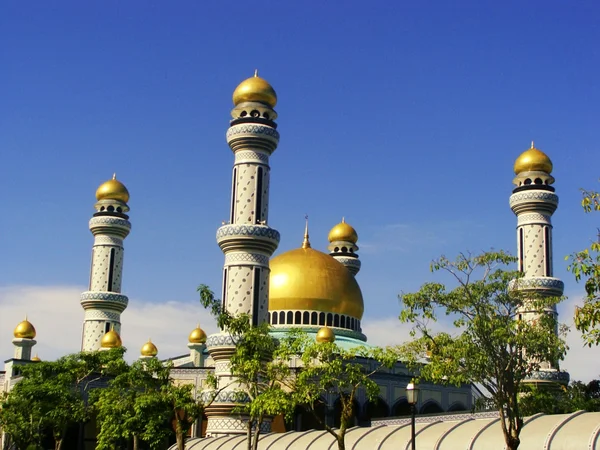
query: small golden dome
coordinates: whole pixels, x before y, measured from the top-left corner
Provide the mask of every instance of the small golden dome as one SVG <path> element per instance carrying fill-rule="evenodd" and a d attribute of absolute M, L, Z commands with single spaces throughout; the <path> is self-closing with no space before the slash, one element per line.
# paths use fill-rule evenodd
<path fill-rule="evenodd" d="M 141 349 L 141 356 L 153 357 L 157 356 L 158 352 L 158 350 L 155 344 L 151 342 L 150 338 L 147 343 L 145 343 Z"/>
<path fill-rule="evenodd" d="M 233 100 L 234 106 L 244 102 L 258 102 L 266 104 L 273 108 L 274 108 L 277 102 L 277 96 L 275 91 L 271 85 L 265 80 L 257 75 L 255 71 L 255 75 L 245 80 L 238 85 L 233 94 Z"/>
<path fill-rule="evenodd" d="M 31 361 L 40 362 L 41 360 L 37 354 L 32 358 L 31 357 Z"/>
<path fill-rule="evenodd" d="M 122 346 L 122 342 L 120 337 L 118 333 L 114 330 L 110 330 L 102 337 L 101 342 L 101 348 L 110 349 L 114 348 L 118 348 Z"/>
<path fill-rule="evenodd" d="M 15 338 L 32 339 L 36 338 L 36 331 L 33 325 L 26 318 L 17 325 L 13 333 Z"/>
<path fill-rule="evenodd" d="M 345 241 L 350 242 L 354 244 L 358 241 L 358 236 L 356 231 L 353 227 L 346 223 L 344 218 L 342 218 L 342 221 L 331 229 L 328 236 L 329 243 L 336 241 Z"/>
<path fill-rule="evenodd" d="M 548 156 L 540 150 L 534 147 L 533 141 L 531 144 L 531 148 L 522 153 L 516 160 L 514 166 L 514 171 L 517 175 L 522 172 L 531 171 L 541 171 L 550 174 L 553 168 L 553 164 Z"/>
<path fill-rule="evenodd" d="M 123 203 L 127 203 L 129 200 L 129 193 L 125 185 L 116 179 L 116 174 L 114 174 L 112 179 L 105 182 L 99 186 L 96 192 L 96 197 L 98 201 L 105 199 L 116 200 L 122 201 Z"/>
<path fill-rule="evenodd" d="M 319 329 L 316 336 L 316 341 L 320 343 L 327 342 L 331 343 L 335 341 L 335 335 L 334 331 L 330 328 L 326 326 L 324 326 Z"/>
<path fill-rule="evenodd" d="M 188 339 L 190 344 L 191 343 L 198 344 L 203 344 L 206 342 L 207 336 L 205 332 L 198 326 L 190 333 L 190 334 Z"/>
<path fill-rule="evenodd" d="M 364 310 L 363 298 L 359 285 L 354 277 L 346 267 L 329 255 L 306 246 L 301 248 L 282 253 L 270 261 L 270 267 L 269 310 L 303 310 L 327 312 L 344 314 L 361 320 Z"/>

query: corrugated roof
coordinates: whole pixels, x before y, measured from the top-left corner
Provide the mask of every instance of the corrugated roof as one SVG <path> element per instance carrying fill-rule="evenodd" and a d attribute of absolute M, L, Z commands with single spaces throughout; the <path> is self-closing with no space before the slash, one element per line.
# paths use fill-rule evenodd
<path fill-rule="evenodd" d="M 540 414 L 525 419 L 525 423 L 521 434 L 521 450 L 559 450 L 600 449 L 600 412 L 591 413 L 579 411 L 571 414 L 547 415 Z M 464 414 L 452 421 L 452 416 L 442 416 L 439 421 L 421 422 L 416 424 L 416 442 L 418 450 L 453 450 L 457 449 L 480 450 L 504 450 L 505 446 L 499 419 L 495 418 L 467 418 Z M 376 425 L 372 427 L 355 427 L 348 430 L 346 437 L 346 450 L 394 450 L 410 448 L 411 429 L 409 423 L 400 425 Z M 334 450 L 338 447 L 333 436 L 326 431 L 316 430 L 303 432 L 271 433 L 260 437 L 258 450 Z M 191 439 L 186 442 L 186 448 L 196 450 L 238 450 L 246 448 L 245 435 L 234 436 L 199 438 Z"/>

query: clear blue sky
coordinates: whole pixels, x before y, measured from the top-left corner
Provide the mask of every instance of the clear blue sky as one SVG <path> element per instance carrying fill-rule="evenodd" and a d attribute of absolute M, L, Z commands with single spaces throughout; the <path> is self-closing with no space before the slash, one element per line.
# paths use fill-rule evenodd
<path fill-rule="evenodd" d="M 555 273 L 566 281 L 567 293 L 577 296 L 582 290 L 566 271 L 563 256 L 586 245 L 594 233 L 598 217 L 585 217 L 579 206 L 579 187 L 598 188 L 600 115 L 600 6 L 597 1 L 337 2 L 206 2 L 188 1 L 4 2 L 0 10 L 0 183 L 3 211 L 0 229 L 0 285 L 87 285 L 92 238 L 87 228 L 97 186 L 115 173 L 130 188 L 132 232 L 127 240 L 123 292 L 149 302 L 196 302 L 195 286 L 203 281 L 219 292 L 223 258 L 213 236 L 228 214 L 233 156 L 225 141 L 233 88 L 257 69 L 277 90 L 281 144 L 272 158 L 270 225 L 283 234 L 279 252 L 301 245 L 304 213 L 309 213 L 313 247 L 325 249 L 327 231 L 344 216 L 359 232 L 363 269 L 359 276 L 366 304 L 365 320 L 398 315 L 397 293 L 412 290 L 431 278 L 427 266 L 433 257 L 493 247 L 514 251 L 516 220 L 508 206 L 514 160 L 532 141 L 553 159 L 561 204 L 554 218 Z"/>

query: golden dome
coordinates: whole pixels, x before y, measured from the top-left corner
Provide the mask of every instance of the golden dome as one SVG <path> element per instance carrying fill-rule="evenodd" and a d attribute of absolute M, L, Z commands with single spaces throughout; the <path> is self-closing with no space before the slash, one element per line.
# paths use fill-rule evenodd
<path fill-rule="evenodd" d="M 41 360 L 37 354 L 32 358 L 31 357 L 31 361 L 40 362 Z"/>
<path fill-rule="evenodd" d="M 114 330 L 110 330 L 102 337 L 101 342 L 101 348 L 110 349 L 114 348 L 118 348 L 122 346 L 122 342 L 120 337 L 118 333 Z"/>
<path fill-rule="evenodd" d="M 203 344 L 206 342 L 207 336 L 205 332 L 198 325 L 190 334 L 188 339 L 190 344 L 191 343 L 198 344 Z"/>
<path fill-rule="evenodd" d="M 316 335 L 316 340 L 318 343 L 329 342 L 331 343 L 335 341 L 335 335 L 334 331 L 330 328 L 326 326 L 324 326 L 319 329 Z"/>
<path fill-rule="evenodd" d="M 270 261 L 270 279 L 269 310 L 311 310 L 344 314 L 361 320 L 364 311 L 363 298 L 360 288 L 354 277 L 347 268 L 329 255 L 313 249 L 308 244 L 301 248 L 282 253 Z"/>
<path fill-rule="evenodd" d="M 516 160 L 514 166 L 514 171 L 517 175 L 522 172 L 531 171 L 541 171 L 550 174 L 553 168 L 553 165 L 550 159 L 545 153 L 534 147 L 534 143 L 532 141 L 531 148 L 522 153 Z"/>
<path fill-rule="evenodd" d="M 116 179 L 116 174 L 114 174 L 112 179 L 105 182 L 99 186 L 96 192 L 96 197 L 98 201 L 105 199 L 118 200 L 127 203 L 129 200 L 129 193 L 125 185 Z"/>
<path fill-rule="evenodd" d="M 356 231 L 353 227 L 346 223 L 344 218 L 342 218 L 342 221 L 331 229 L 328 236 L 329 243 L 336 241 L 346 241 L 350 242 L 354 244 L 358 241 L 358 236 Z"/>
<path fill-rule="evenodd" d="M 36 331 L 33 325 L 26 318 L 17 325 L 13 333 L 15 338 L 34 339 L 36 336 Z"/>
<path fill-rule="evenodd" d="M 150 338 L 147 343 L 145 343 L 141 349 L 141 356 L 152 357 L 153 357 L 157 356 L 158 352 L 158 350 L 155 344 L 151 342 Z"/>
<path fill-rule="evenodd" d="M 238 85 L 233 94 L 233 103 L 237 105 L 244 102 L 258 102 L 266 104 L 273 108 L 274 108 L 277 102 L 277 96 L 275 91 L 271 85 L 265 80 L 257 75 L 255 71 L 255 75 L 245 80 Z"/>

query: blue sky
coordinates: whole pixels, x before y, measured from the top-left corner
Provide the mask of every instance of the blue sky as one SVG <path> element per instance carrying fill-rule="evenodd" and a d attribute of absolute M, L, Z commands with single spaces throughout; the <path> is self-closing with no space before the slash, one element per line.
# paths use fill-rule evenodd
<path fill-rule="evenodd" d="M 600 103 L 600 6 L 595 2 L 387 2 L 92 2 L 5 2 L 0 13 L 0 179 L 4 212 L 0 237 L 0 288 L 84 287 L 88 280 L 92 237 L 87 228 L 97 186 L 115 173 L 130 188 L 132 233 L 127 239 L 123 290 L 132 300 L 152 305 L 174 302 L 198 309 L 195 287 L 203 281 L 219 292 L 223 258 L 213 236 L 228 214 L 233 156 L 225 141 L 233 88 L 257 69 L 277 90 L 281 144 L 272 158 L 270 225 L 283 234 L 279 252 L 300 246 L 305 214 L 309 214 L 313 247 L 325 250 L 327 231 L 343 217 L 358 230 L 363 268 L 358 277 L 365 297 L 365 323 L 397 317 L 399 291 L 413 291 L 430 278 L 428 263 L 438 255 L 495 248 L 515 251 L 515 218 L 508 207 L 514 159 L 533 141 L 553 159 L 560 206 L 554 217 L 555 273 L 566 282 L 566 290 L 573 302 L 583 291 L 566 271 L 563 256 L 587 245 L 599 221 L 579 210 L 580 187 L 597 188 Z M 561 310 L 563 321 L 570 322 L 572 302 Z M 76 297 L 71 300 L 74 313 L 84 317 Z M 0 340 L 10 341 L 10 329 L 0 329 Z M 80 322 L 64 326 L 81 329 Z"/>

